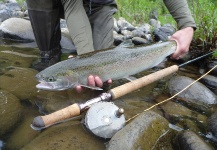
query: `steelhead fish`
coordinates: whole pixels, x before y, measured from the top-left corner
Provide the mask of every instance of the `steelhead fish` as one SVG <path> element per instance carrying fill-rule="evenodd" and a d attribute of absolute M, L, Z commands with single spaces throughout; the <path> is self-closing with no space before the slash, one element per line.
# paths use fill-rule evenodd
<path fill-rule="evenodd" d="M 141 47 L 130 48 L 122 47 L 117 47 L 109 50 L 101 51 L 97 51 L 93 53 L 82 55 L 81 56 L 65 60 L 51 66 L 40 72 L 36 75 L 36 79 L 41 83 L 35 86 L 39 89 L 56 91 L 61 90 L 65 90 L 79 85 L 82 86 L 87 87 L 87 79 L 89 75 L 97 75 L 102 79 L 103 83 L 109 79 L 115 80 L 128 77 L 155 66 L 162 62 L 165 58 L 175 52 L 177 46 L 175 41 L 169 41 L 165 42 Z"/>

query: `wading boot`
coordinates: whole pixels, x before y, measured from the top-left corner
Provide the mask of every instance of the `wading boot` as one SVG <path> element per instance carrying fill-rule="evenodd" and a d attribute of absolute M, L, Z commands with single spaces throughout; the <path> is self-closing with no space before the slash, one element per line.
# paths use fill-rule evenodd
<path fill-rule="evenodd" d="M 48 10 L 40 10 L 28 9 L 29 16 L 37 44 L 40 51 L 40 55 L 41 59 L 39 61 L 35 62 L 32 64 L 32 68 L 36 69 L 36 70 L 40 71 L 60 61 L 61 53 L 61 49 L 60 42 L 61 38 L 60 21 L 60 10 L 61 9 L 57 8 L 56 9 Z"/>
<path fill-rule="evenodd" d="M 40 54 L 41 58 L 32 64 L 32 68 L 37 69 L 35 70 L 41 71 L 50 66 L 53 65 L 61 60 L 61 49 L 59 46 L 59 48 L 54 50 L 48 51 L 40 51 Z"/>

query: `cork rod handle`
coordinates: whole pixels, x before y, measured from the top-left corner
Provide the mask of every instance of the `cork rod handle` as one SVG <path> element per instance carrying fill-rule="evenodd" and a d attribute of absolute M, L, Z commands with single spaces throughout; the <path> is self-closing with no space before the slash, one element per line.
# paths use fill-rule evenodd
<path fill-rule="evenodd" d="M 33 127 L 37 128 L 41 129 L 39 128 L 44 128 L 57 123 L 73 117 L 80 115 L 80 109 L 79 105 L 75 103 L 76 104 L 71 105 L 67 107 L 52 113 L 48 115 L 43 116 L 39 116 L 35 117 L 32 123 Z"/>
<path fill-rule="evenodd" d="M 173 65 L 173 66 L 163 69 L 151 74 L 138 79 L 132 81 L 117 87 L 110 90 L 110 92 L 112 95 L 112 99 L 116 99 L 120 97 L 138 89 L 156 81 L 173 73 L 177 71 L 178 71 L 179 67 L 177 65 Z"/>

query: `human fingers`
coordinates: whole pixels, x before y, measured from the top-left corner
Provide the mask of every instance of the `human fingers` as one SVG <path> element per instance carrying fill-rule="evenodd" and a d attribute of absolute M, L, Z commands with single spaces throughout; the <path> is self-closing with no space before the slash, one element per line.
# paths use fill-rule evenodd
<path fill-rule="evenodd" d="M 109 84 L 112 84 L 112 79 L 110 79 L 106 82 Z"/>
<path fill-rule="evenodd" d="M 84 89 L 80 86 L 76 86 L 75 89 L 77 92 L 78 93 L 84 92 L 83 91 Z"/>
<path fill-rule="evenodd" d="M 91 86 L 96 86 L 95 79 L 93 75 L 89 75 L 88 78 L 88 85 Z"/>
<path fill-rule="evenodd" d="M 103 86 L 103 82 L 102 81 L 99 77 L 100 76 L 96 76 L 94 77 L 95 85 L 98 87 L 102 87 Z"/>
<path fill-rule="evenodd" d="M 179 59 L 183 57 L 187 54 L 189 49 L 189 45 L 187 41 L 187 43 L 182 41 L 183 40 L 178 39 L 180 38 L 175 35 L 174 35 L 172 36 L 171 36 L 170 40 L 172 40 L 176 41 L 177 45 L 177 47 L 175 51 L 170 57 L 172 59 L 178 60 Z"/>

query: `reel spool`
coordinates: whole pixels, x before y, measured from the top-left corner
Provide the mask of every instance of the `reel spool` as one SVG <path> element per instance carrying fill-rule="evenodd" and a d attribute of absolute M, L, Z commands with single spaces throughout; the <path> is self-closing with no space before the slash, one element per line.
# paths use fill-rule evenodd
<path fill-rule="evenodd" d="M 92 105 L 87 112 L 84 120 L 84 124 L 87 129 L 95 135 L 99 137 L 107 139 L 107 138 L 111 138 L 115 133 L 124 127 L 125 123 L 124 110 L 121 108 L 119 108 L 114 104 L 110 102 L 99 102 Z"/>

